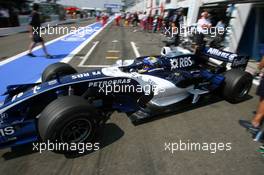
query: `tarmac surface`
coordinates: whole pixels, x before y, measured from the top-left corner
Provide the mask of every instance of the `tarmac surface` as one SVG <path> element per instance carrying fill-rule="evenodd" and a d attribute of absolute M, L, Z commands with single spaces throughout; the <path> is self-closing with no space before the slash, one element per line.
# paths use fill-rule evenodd
<path fill-rule="evenodd" d="M 17 150 L 12 150 L 8 149 L 0 150 L 0 174 L 6 175 L 27 174 L 41 175 L 52 174 L 70 175 L 71 174 L 95 175 L 112 174 L 132 174 L 143 175 L 168 174 L 187 175 L 191 174 L 202 175 L 210 174 L 249 175 L 259 175 L 263 174 L 263 168 L 264 158 L 256 151 L 259 144 L 252 141 L 249 134 L 238 123 L 238 119 L 251 119 L 253 112 L 256 108 L 259 99 L 254 95 L 257 87 L 253 86 L 249 99 L 238 104 L 231 104 L 218 98 L 214 98 L 210 100 L 204 98 L 200 105 L 193 108 L 168 114 L 162 115 L 155 120 L 137 126 L 133 125 L 125 114 L 119 113 L 114 113 L 109 120 L 101 134 L 100 145 L 100 150 L 88 154 L 80 155 L 65 155 L 48 151 L 41 153 L 33 152 L 31 145 L 27 145 Z M 136 54 L 145 55 L 158 55 L 163 44 L 161 42 L 163 38 L 160 34 L 143 32 L 133 27 L 118 27 L 110 24 L 97 36 L 78 53 L 69 63 L 75 67 L 81 72 L 90 69 L 96 69 L 97 66 L 107 66 L 115 63 L 117 59 L 134 59 Z M 28 33 L 24 33 L 0 38 L 0 49 L 1 57 L 8 57 L 19 53 L 26 50 L 28 43 Z M 180 142 L 189 143 L 206 143 L 210 144 L 215 143 L 230 143 L 231 150 L 227 151 L 216 151 L 216 153 L 210 153 L 210 151 L 200 151 L 176 150 L 173 152 L 166 149 L 165 144 L 171 143 L 180 144 Z M 54 39 L 59 36 L 48 36 L 46 40 Z M 93 21 L 88 21 L 84 26 Z M 135 51 L 132 45 L 136 46 Z"/>

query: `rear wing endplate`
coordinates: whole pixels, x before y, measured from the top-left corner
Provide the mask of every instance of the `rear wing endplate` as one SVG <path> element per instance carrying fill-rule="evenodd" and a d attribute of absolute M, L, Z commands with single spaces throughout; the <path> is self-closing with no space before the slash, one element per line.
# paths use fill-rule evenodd
<path fill-rule="evenodd" d="M 227 63 L 231 63 L 231 68 L 236 68 L 245 69 L 247 66 L 249 60 L 249 56 L 244 56 L 238 55 L 234 53 L 229 52 L 220 50 L 215 48 L 205 47 L 202 51 L 202 55 L 209 56 L 207 57 L 213 58 L 217 60 L 222 61 Z"/>

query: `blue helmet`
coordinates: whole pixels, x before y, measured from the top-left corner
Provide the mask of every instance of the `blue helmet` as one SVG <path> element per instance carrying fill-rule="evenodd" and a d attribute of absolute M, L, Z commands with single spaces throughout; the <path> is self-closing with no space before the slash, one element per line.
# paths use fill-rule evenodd
<path fill-rule="evenodd" d="M 156 57 L 147 57 L 143 59 L 143 62 L 145 66 L 154 67 L 155 67 L 156 64 L 157 66 L 158 60 Z"/>

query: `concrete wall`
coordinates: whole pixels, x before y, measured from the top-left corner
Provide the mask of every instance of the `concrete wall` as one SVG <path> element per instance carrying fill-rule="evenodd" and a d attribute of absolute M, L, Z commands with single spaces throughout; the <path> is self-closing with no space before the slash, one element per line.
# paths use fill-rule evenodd
<path fill-rule="evenodd" d="M 234 52 L 236 51 L 244 30 L 244 28 L 248 19 L 249 14 L 252 7 L 252 4 L 250 3 L 246 4 L 239 4 L 235 5 L 235 9 L 233 13 L 232 14 L 232 18 L 230 21 L 230 27 L 232 28 L 232 32 L 230 36 L 227 36 L 227 39 L 229 42 L 228 50 Z"/>

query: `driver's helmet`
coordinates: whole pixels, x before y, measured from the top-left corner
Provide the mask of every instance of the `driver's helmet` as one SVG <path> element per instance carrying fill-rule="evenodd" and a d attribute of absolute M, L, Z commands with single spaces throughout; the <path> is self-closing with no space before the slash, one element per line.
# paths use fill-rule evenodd
<path fill-rule="evenodd" d="M 143 59 L 144 69 L 149 69 L 154 68 L 158 66 L 158 59 L 155 57 L 147 57 Z"/>

